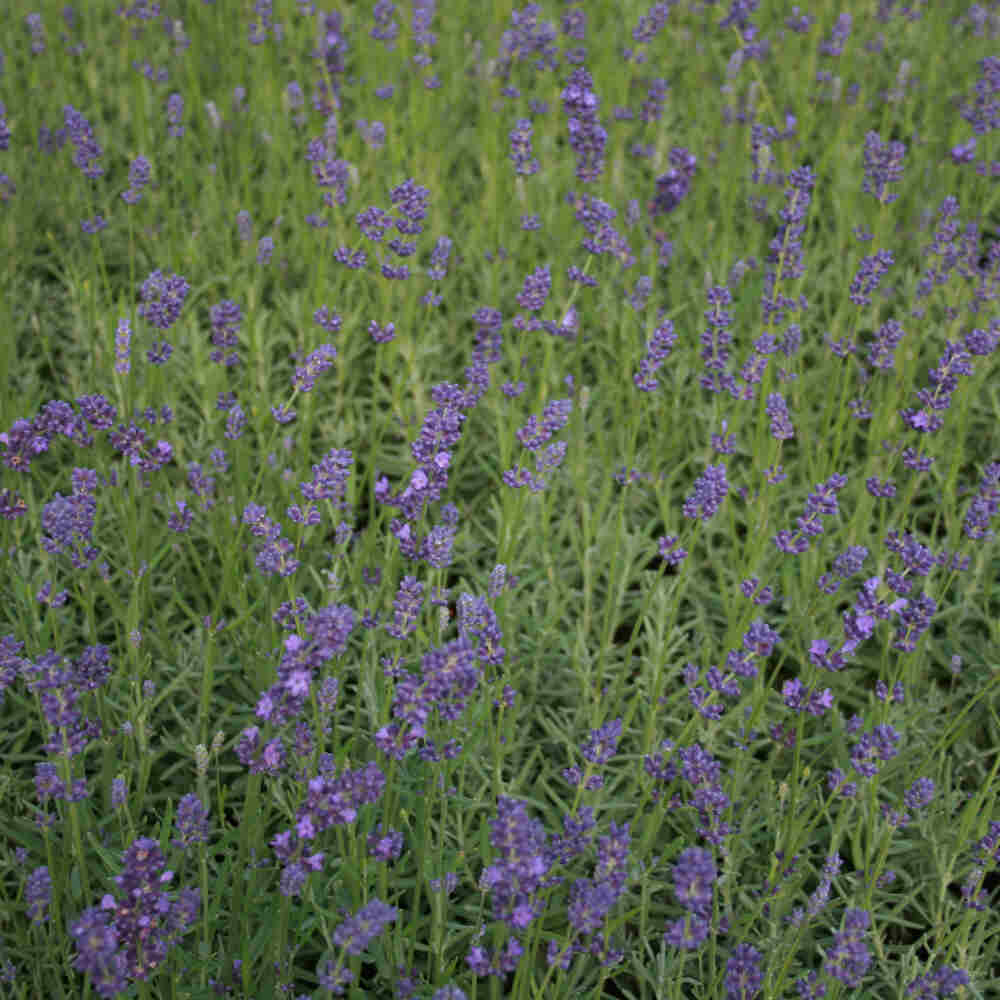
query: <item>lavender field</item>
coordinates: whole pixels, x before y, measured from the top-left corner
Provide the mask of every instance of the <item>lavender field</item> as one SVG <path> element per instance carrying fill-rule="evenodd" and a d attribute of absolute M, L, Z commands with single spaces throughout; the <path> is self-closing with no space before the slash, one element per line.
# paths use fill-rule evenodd
<path fill-rule="evenodd" d="M 182 0 L 64 4 L 15 0 L 0 19 L 0 532 L 0 998 L 501 1000 L 1000 997 L 1000 2 L 695 0 L 511 3 Z"/>

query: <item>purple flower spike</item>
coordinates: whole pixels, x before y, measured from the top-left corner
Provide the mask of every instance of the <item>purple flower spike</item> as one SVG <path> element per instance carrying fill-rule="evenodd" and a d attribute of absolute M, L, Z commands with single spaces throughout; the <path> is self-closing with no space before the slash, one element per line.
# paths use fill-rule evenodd
<path fill-rule="evenodd" d="M 888 185 L 899 181 L 902 177 L 903 164 L 906 148 L 902 142 L 894 141 L 883 143 L 877 132 L 871 131 L 866 134 L 864 149 L 864 172 L 863 191 L 873 195 L 881 204 L 892 204 L 900 195 L 888 192 Z"/>

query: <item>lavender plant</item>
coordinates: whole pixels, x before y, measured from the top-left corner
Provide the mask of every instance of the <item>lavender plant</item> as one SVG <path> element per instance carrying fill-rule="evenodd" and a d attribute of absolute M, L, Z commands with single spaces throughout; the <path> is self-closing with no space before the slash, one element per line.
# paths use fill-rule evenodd
<path fill-rule="evenodd" d="M 141 3 L 36 6 L 0 23 L 0 232 L 3 238 L 0 427 L 0 995 L 13 997 L 571 999 L 578 998 L 986 997 L 1000 993 L 1000 547 L 1000 306 L 1000 10 L 997 3 L 759 4 L 757 0 L 517 4 Z"/>

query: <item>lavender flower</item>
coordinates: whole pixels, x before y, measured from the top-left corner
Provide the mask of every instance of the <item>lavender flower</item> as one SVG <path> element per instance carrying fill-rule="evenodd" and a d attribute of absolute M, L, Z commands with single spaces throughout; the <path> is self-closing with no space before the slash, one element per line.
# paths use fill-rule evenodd
<path fill-rule="evenodd" d="M 864 153 L 864 178 L 862 189 L 865 193 L 872 194 L 881 204 L 890 204 L 898 199 L 898 194 L 888 192 L 888 185 L 898 182 L 902 177 L 902 166 L 907 147 L 901 142 L 895 141 L 883 143 L 878 134 L 870 130 L 866 135 Z"/>
<path fill-rule="evenodd" d="M 864 256 L 860 262 L 858 269 L 850 285 L 850 301 L 859 306 L 867 306 L 871 304 L 873 293 L 877 290 L 882 279 L 894 261 L 893 255 L 890 251 L 882 250 L 871 256 Z"/>
<path fill-rule="evenodd" d="M 603 171 L 607 133 L 596 116 L 600 100 L 593 91 L 593 77 L 582 67 L 578 67 L 571 74 L 561 95 L 564 110 L 568 117 L 569 144 L 577 156 L 576 176 L 582 182 L 587 183 L 595 181 Z"/>
<path fill-rule="evenodd" d="M 431 1000 L 467 1000 L 467 996 L 463 990 L 453 985 L 447 985 L 435 991 Z"/>
<path fill-rule="evenodd" d="M 103 997 L 115 997 L 127 987 L 127 959 L 119 947 L 119 935 L 108 912 L 95 907 L 87 910 L 70 925 L 69 932 L 75 943 L 77 952 L 73 967 L 89 977 L 99 995 Z"/>
<path fill-rule="evenodd" d="M 536 312 L 543 308 L 551 289 L 551 274 L 547 266 L 541 266 L 526 277 L 522 291 L 517 295 L 517 301 L 520 307 L 528 311 Z"/>
<path fill-rule="evenodd" d="M 990 522 L 1000 510 L 1000 461 L 988 464 L 980 481 L 977 493 L 970 504 L 963 521 L 963 532 L 969 539 L 978 540 L 992 537 L 994 533 L 990 526 Z"/>
<path fill-rule="evenodd" d="M 972 127 L 974 133 L 978 136 L 985 135 L 1000 128 L 1000 83 L 1000 56 L 984 57 L 979 63 L 982 74 L 974 86 L 975 96 L 972 101 L 963 105 L 961 109 L 961 115 Z"/>
<path fill-rule="evenodd" d="M 933 390 L 920 389 L 915 394 L 921 406 L 906 408 L 899 411 L 901 417 L 911 429 L 927 434 L 936 432 L 943 426 L 944 420 L 936 414 L 950 408 L 951 398 L 958 385 L 958 376 L 971 376 L 973 372 L 970 355 L 960 343 L 948 341 L 936 366 L 929 371 L 929 379 L 933 386 Z"/>
<path fill-rule="evenodd" d="M 197 795 L 191 793 L 183 797 L 178 805 L 175 823 L 178 837 L 171 841 L 177 848 L 186 849 L 192 845 L 207 842 L 210 826 L 208 811 Z"/>
<path fill-rule="evenodd" d="M 337 356 L 337 350 L 332 344 L 323 344 L 307 356 L 304 365 L 297 367 L 292 382 L 293 389 L 299 392 L 306 393 L 311 391 L 315 384 L 315 378 L 332 367 L 334 360 Z"/>
<path fill-rule="evenodd" d="M 719 509 L 728 494 L 729 486 L 726 475 L 725 465 L 721 463 L 715 466 L 709 465 L 695 483 L 694 490 L 686 499 L 683 508 L 684 516 L 706 522 L 712 518 Z"/>
<path fill-rule="evenodd" d="M 494 919 L 503 920 L 514 930 L 524 930 L 541 914 L 544 903 L 538 895 L 551 862 L 547 845 L 547 836 L 541 823 L 530 818 L 524 803 L 502 796 L 498 799 L 497 817 L 491 824 L 490 842 L 499 855 L 498 860 L 484 869 L 480 878 L 480 887 L 492 894 Z"/>
<path fill-rule="evenodd" d="M 843 930 L 835 935 L 834 943 L 827 955 L 823 968 L 826 974 L 852 988 L 858 988 L 871 962 L 870 953 L 863 939 L 870 925 L 870 916 L 866 910 L 852 909 L 845 914 Z"/>
<path fill-rule="evenodd" d="M 196 917 L 200 906 L 200 893 L 193 889 L 181 889 L 176 897 L 169 896 L 163 888 L 172 880 L 173 872 L 164 872 L 165 860 L 156 841 L 144 837 L 136 841 L 123 853 L 123 872 L 114 879 L 120 893 L 118 897 L 109 894 L 102 899 L 101 907 L 88 909 L 69 929 L 78 949 L 74 967 L 89 975 L 99 993 L 110 998 L 123 990 L 128 979 L 146 980 L 165 960 L 169 952 Z"/>
<path fill-rule="evenodd" d="M 217 364 L 222 364 L 226 367 L 234 367 L 239 364 L 240 359 L 238 353 L 234 350 L 238 345 L 238 337 L 243 318 L 240 306 L 231 300 L 224 300 L 210 308 L 210 320 L 212 328 L 212 337 L 213 349 L 209 355 L 210 360 Z"/>
<path fill-rule="evenodd" d="M 842 54 L 844 46 L 851 33 L 852 25 L 852 18 L 849 13 L 845 12 L 840 14 L 831 31 L 829 38 L 820 42 L 819 50 L 822 54 L 832 57 L 838 57 Z"/>
<path fill-rule="evenodd" d="M 124 778 L 116 778 L 112 780 L 111 795 L 111 803 L 113 808 L 117 809 L 123 807 L 127 800 L 127 787 Z"/>
<path fill-rule="evenodd" d="M 646 354 L 640 363 L 639 369 L 633 377 L 634 384 L 642 391 L 651 392 L 658 388 L 659 383 L 653 376 L 670 353 L 676 341 L 676 336 L 672 321 L 661 316 L 661 320 L 651 335 L 647 343 Z"/>
<path fill-rule="evenodd" d="M 395 638 L 402 639 L 414 632 L 417 626 L 416 618 L 421 608 L 424 588 L 422 583 L 412 576 L 406 576 L 400 583 L 394 602 L 394 620 L 392 624 L 386 626 L 386 631 Z"/>
<path fill-rule="evenodd" d="M 349 450 L 332 449 L 323 458 L 319 464 L 312 466 L 313 477 L 311 481 L 300 483 L 300 489 L 305 499 L 312 501 L 328 500 L 338 507 L 346 506 L 343 500 L 353 463 L 353 453 Z"/>
<path fill-rule="evenodd" d="M 648 207 L 648 213 L 652 219 L 661 214 L 670 214 L 688 194 L 694 175 L 697 163 L 696 157 L 683 147 L 674 147 L 667 157 L 672 169 L 656 179 L 656 192 Z"/>
<path fill-rule="evenodd" d="M 182 122 L 184 110 L 184 101 L 181 93 L 174 93 L 169 96 L 167 103 L 166 112 L 168 124 L 168 134 L 174 138 L 181 138 L 185 133 L 185 128 Z"/>
<path fill-rule="evenodd" d="M 457 604 L 459 636 L 476 644 L 476 655 L 480 662 L 494 666 L 499 666 L 504 662 L 506 651 L 502 644 L 503 638 L 496 615 L 485 598 L 476 598 L 466 592 L 459 596 Z M 491 572 L 491 592 L 495 589 Z"/>
<path fill-rule="evenodd" d="M 131 330 L 128 318 L 122 317 L 118 323 L 115 340 L 115 351 L 116 359 L 114 370 L 118 375 L 127 375 L 130 371 L 130 358 Z"/>
<path fill-rule="evenodd" d="M 827 857 L 822 870 L 817 887 L 810 896 L 805 908 L 796 908 L 788 918 L 790 924 L 797 927 L 801 926 L 806 919 L 815 917 L 824 910 L 829 900 L 830 892 L 833 880 L 839 872 L 843 861 L 837 853 Z"/>
<path fill-rule="evenodd" d="M 144 156 L 138 156 L 130 163 L 129 174 L 129 188 L 121 196 L 123 201 L 130 205 L 136 204 L 141 200 L 144 188 L 149 184 L 151 175 L 151 164 Z"/>
<path fill-rule="evenodd" d="M 71 106 L 67 105 L 64 109 L 64 117 L 65 129 L 74 148 L 73 162 L 87 178 L 95 179 L 103 175 L 104 170 L 97 161 L 103 154 L 102 148 L 95 140 L 92 127 L 86 118 Z"/>
<path fill-rule="evenodd" d="M 68 498 L 57 492 L 52 500 L 42 510 L 42 527 L 45 534 L 42 539 L 42 547 L 51 554 L 67 554 L 74 568 L 83 569 L 90 565 L 99 554 L 99 550 L 91 544 L 97 505 L 95 494 L 96 477 L 83 475 L 87 470 L 74 471 L 74 487 L 72 495 Z"/>
<path fill-rule="evenodd" d="M 760 966 L 763 955 L 750 944 L 742 943 L 736 946 L 727 962 L 724 982 L 727 1000 L 753 1000 L 758 997 L 763 978 L 763 973 Z"/>
<path fill-rule="evenodd" d="M 398 918 L 399 910 L 374 898 L 367 904 L 359 909 L 356 914 L 337 927 L 333 935 L 333 940 L 336 945 L 343 948 L 351 955 L 361 955 L 372 941 L 379 936 L 387 925 Z"/>
<path fill-rule="evenodd" d="M 400 831 L 390 830 L 383 835 L 381 822 L 377 827 L 376 831 L 369 835 L 367 839 L 367 846 L 370 856 L 381 862 L 387 862 L 397 860 L 402 853 L 404 841 L 403 835 Z"/>
<path fill-rule="evenodd" d="M 516 172 L 519 176 L 530 176 L 538 172 L 540 168 L 539 161 L 533 157 L 531 141 L 533 130 L 532 122 L 528 119 L 519 119 L 515 127 L 509 134 L 511 146 L 509 157 L 514 164 Z"/>
<path fill-rule="evenodd" d="M 886 372 L 894 370 L 895 358 L 895 352 L 902 340 L 904 333 L 902 326 L 895 319 L 888 319 L 880 327 L 869 349 L 869 363 L 875 368 Z"/>
<path fill-rule="evenodd" d="M 674 876 L 675 894 L 680 904 L 691 912 L 705 916 L 710 912 L 712 899 L 712 886 L 717 877 L 717 869 L 710 851 L 698 848 L 687 848 L 680 853 L 673 871 Z"/>
<path fill-rule="evenodd" d="M 51 903 L 52 880 L 47 866 L 42 866 L 35 869 L 27 878 L 24 893 L 25 901 L 28 905 L 27 912 L 33 923 L 39 924 L 44 922 L 47 918 L 47 910 Z"/>
<path fill-rule="evenodd" d="M 770 434 L 779 441 L 790 439 L 796 435 L 790 419 L 787 406 L 783 397 L 777 393 L 770 393 L 768 397 L 765 411 L 770 420 Z"/>
<path fill-rule="evenodd" d="M 252 220 L 249 212 L 245 210 L 240 210 L 236 216 L 236 224 L 239 237 L 242 241 L 246 242 L 252 239 Z"/>
<path fill-rule="evenodd" d="M 847 477 L 840 474 L 834 474 L 825 482 L 817 485 L 814 492 L 809 494 L 805 506 L 805 513 L 796 520 L 797 531 L 782 530 L 773 539 L 775 545 L 782 551 L 799 555 L 811 546 L 811 539 L 823 533 L 823 526 L 820 517 L 835 515 L 839 510 L 836 495 L 847 484 Z"/>
<path fill-rule="evenodd" d="M 181 276 L 174 274 L 167 276 L 161 271 L 155 269 L 143 283 L 140 289 L 140 298 L 142 303 L 138 308 L 138 314 L 152 326 L 161 330 L 168 330 L 178 319 L 181 309 L 190 289 L 188 282 Z"/>
<path fill-rule="evenodd" d="M 25 15 L 24 22 L 30 33 L 31 37 L 31 45 L 30 50 L 32 54 L 36 56 L 45 52 L 47 43 L 41 15 L 33 12 Z"/>

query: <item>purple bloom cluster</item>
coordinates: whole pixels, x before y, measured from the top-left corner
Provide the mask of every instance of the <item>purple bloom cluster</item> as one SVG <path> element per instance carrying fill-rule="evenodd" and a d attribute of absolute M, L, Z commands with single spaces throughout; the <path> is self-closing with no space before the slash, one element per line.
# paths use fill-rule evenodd
<path fill-rule="evenodd" d="M 421 756 L 430 760 L 439 759 L 444 752 L 452 756 L 458 748 L 437 746 L 428 731 L 428 725 L 434 714 L 443 722 L 454 722 L 463 714 L 480 681 L 481 673 L 478 663 L 477 648 L 471 641 L 463 637 L 426 653 L 422 658 L 420 674 L 404 672 L 397 680 L 393 701 L 393 716 L 397 721 L 382 727 L 375 735 L 376 747 L 399 761 L 422 743 Z"/>
<path fill-rule="evenodd" d="M 696 480 L 693 491 L 686 499 L 682 509 L 684 516 L 690 519 L 698 519 L 706 523 L 716 514 L 728 494 L 729 488 L 725 465 L 721 463 L 714 466 L 707 466 L 704 473 Z"/>
<path fill-rule="evenodd" d="M 141 304 L 136 312 L 155 328 L 166 331 L 174 325 L 178 318 L 184 302 L 190 290 L 190 286 L 184 278 L 177 274 L 165 275 L 161 270 L 154 270 L 143 283 L 140 289 Z"/>
<path fill-rule="evenodd" d="M 572 72 L 561 94 L 564 112 L 568 117 L 569 144 L 577 156 L 576 176 L 583 183 L 590 183 L 599 179 L 604 167 L 604 156 L 608 135 L 597 115 L 600 100 L 593 92 L 593 77 L 581 65 Z"/>
<path fill-rule="evenodd" d="M 724 984 L 726 989 L 726 1000 L 753 1000 L 760 995 L 760 990 L 763 980 L 763 972 L 760 966 L 763 956 L 759 951 L 749 944 L 741 943 L 736 946 L 727 962 Z"/>
<path fill-rule="evenodd" d="M 1000 129 L 1000 56 L 985 57 L 980 63 L 981 73 L 974 86 L 975 95 L 971 102 L 964 104 L 961 109 L 961 115 L 971 126 L 976 136 L 986 135 L 990 132 Z"/>
<path fill-rule="evenodd" d="M 57 492 L 52 500 L 45 505 L 42 514 L 42 528 L 44 532 L 41 543 L 45 551 L 53 555 L 66 554 L 75 569 L 84 569 L 96 559 L 101 551 L 92 544 L 94 523 L 97 509 L 97 474 L 92 470 L 79 468 L 72 471 L 73 491 L 69 498 Z"/>
<path fill-rule="evenodd" d="M 74 148 L 73 162 L 88 179 L 100 178 L 104 173 L 104 168 L 97 162 L 103 154 L 102 148 L 96 141 L 91 125 L 83 115 L 68 104 L 64 109 L 64 122 L 67 135 Z"/>
<path fill-rule="evenodd" d="M 438 238 L 432 251 L 431 256 L 430 267 L 427 272 L 428 277 L 436 282 L 440 282 L 446 277 L 449 258 L 453 245 L 451 238 L 443 235 Z"/>
<path fill-rule="evenodd" d="M 385 927 L 399 916 L 399 910 L 382 902 L 378 899 L 374 899 L 358 910 L 356 914 L 337 927 L 333 935 L 333 942 L 351 955 L 361 955 L 372 941 L 381 934 Z"/>
<path fill-rule="evenodd" d="M 47 910 L 51 903 L 52 883 L 51 875 L 47 866 L 40 866 L 33 871 L 26 880 L 24 894 L 29 918 L 36 924 L 44 923 L 47 919 Z"/>
<path fill-rule="evenodd" d="M 534 67 L 538 70 L 555 69 L 558 64 L 558 51 L 554 43 L 559 33 L 553 23 L 540 24 L 537 19 L 541 9 L 539 4 L 530 3 L 519 9 L 514 9 L 511 14 L 511 27 L 503 32 L 500 41 L 501 66 L 497 69 L 504 78 L 508 78 L 513 62 L 524 62 L 534 58 Z"/>
<path fill-rule="evenodd" d="M 389 0 L 377 0 L 372 11 L 374 23 L 369 33 L 372 38 L 380 42 L 390 51 L 395 48 L 394 42 L 398 36 L 400 28 L 397 22 L 392 19 L 397 6 Z"/>
<path fill-rule="evenodd" d="M 712 887 L 718 876 L 717 869 L 710 851 L 699 848 L 686 848 L 679 855 L 673 871 L 676 898 L 686 912 L 686 916 L 668 925 L 663 937 L 665 942 L 673 948 L 692 950 L 698 948 L 708 937 L 713 894 Z"/>
<path fill-rule="evenodd" d="M 912 981 L 906 988 L 906 995 L 917 1000 L 937 1000 L 957 993 L 960 987 L 969 986 L 971 982 L 969 975 L 962 969 L 944 965 Z"/>
<path fill-rule="evenodd" d="M 822 517 L 830 517 L 836 515 L 839 510 L 837 495 L 846 485 L 847 477 L 840 474 L 833 474 L 826 482 L 818 484 L 813 492 L 807 497 L 804 514 L 796 519 L 796 531 L 782 530 L 773 539 L 775 545 L 781 551 L 794 554 L 801 554 L 809 549 L 812 539 L 823 533 Z"/>
<path fill-rule="evenodd" d="M 207 842 L 210 830 L 210 822 L 208 816 L 208 811 L 204 804 L 196 794 L 191 793 L 184 796 L 178 805 L 175 820 L 177 837 L 171 841 L 176 846 L 185 850 L 190 846 Z"/>
<path fill-rule="evenodd" d="M 819 51 L 824 55 L 835 58 L 840 56 L 851 33 L 853 20 L 850 13 L 845 12 L 840 14 L 832 29 L 829 37 L 820 42 Z"/>
<path fill-rule="evenodd" d="M 369 834 L 366 843 L 370 856 L 381 862 L 387 862 L 397 860 L 401 855 L 404 844 L 404 838 L 402 832 L 395 830 L 390 830 L 384 834 L 381 822 L 374 833 Z"/>
<path fill-rule="evenodd" d="M 791 171 L 789 175 L 789 185 L 785 192 L 786 206 L 780 210 L 779 216 L 782 221 L 769 245 L 768 262 L 775 265 L 765 276 L 765 286 L 761 302 L 765 326 L 782 323 L 786 311 L 797 308 L 804 309 L 807 304 L 803 296 L 797 301 L 780 293 L 777 289 L 780 283 L 800 278 L 804 275 L 802 237 L 805 231 L 805 219 L 811 200 L 816 179 L 810 167 L 805 166 Z"/>
<path fill-rule="evenodd" d="M 242 311 L 238 304 L 230 300 L 225 300 L 211 307 L 210 316 L 213 348 L 209 356 L 212 363 L 221 364 L 228 368 L 239 364 L 240 358 L 235 349 L 238 345 L 238 337 L 243 318 Z"/>
<path fill-rule="evenodd" d="M 404 556 L 410 560 L 419 558 L 420 541 L 412 531 L 411 523 L 417 520 L 424 508 L 440 499 L 447 485 L 453 450 L 460 439 L 467 413 L 477 402 L 480 394 L 477 386 L 465 391 L 453 383 L 438 383 L 431 391 L 431 397 L 436 407 L 427 413 L 418 436 L 411 444 L 411 453 L 417 464 L 406 487 L 395 495 L 391 494 L 387 478 L 383 476 L 376 482 L 375 495 L 380 503 L 397 507 L 403 513 L 403 519 L 393 519 L 390 526 Z"/>
<path fill-rule="evenodd" d="M 197 917 L 201 902 L 199 890 L 184 888 L 173 898 L 164 890 L 174 876 L 172 872 L 164 870 L 166 863 L 158 842 L 140 837 L 125 851 L 122 858 L 123 870 L 114 880 L 119 894 L 105 894 L 99 907 L 89 908 L 69 926 L 76 946 L 75 968 L 88 975 L 100 996 L 113 997 L 124 991 L 130 980 L 147 981 Z"/>
<path fill-rule="evenodd" d="M 591 731 L 589 736 L 581 746 L 581 754 L 588 763 L 588 773 L 604 765 L 615 755 L 622 732 L 622 719 L 619 718 Z M 578 767 L 574 766 L 563 771 L 563 776 L 571 786 L 577 787 L 583 782 L 585 789 L 591 791 L 603 787 L 604 780 L 601 774 L 593 774 L 584 782 L 582 773 Z"/>
<path fill-rule="evenodd" d="M 346 508 L 344 497 L 348 481 L 353 465 L 353 453 L 348 449 L 332 449 L 318 463 L 312 466 L 313 478 L 308 482 L 301 482 L 299 486 L 303 496 L 307 500 L 313 502 L 328 500 L 334 508 Z"/>
<path fill-rule="evenodd" d="M 805 908 L 798 907 L 789 915 L 788 920 L 793 926 L 800 927 L 806 920 L 815 918 L 825 909 L 829 901 L 831 887 L 833 880 L 839 872 L 843 863 L 839 854 L 834 854 L 827 857 L 820 875 L 818 885 L 810 895 Z"/>
<path fill-rule="evenodd" d="M 497 860 L 482 870 L 479 887 L 492 895 L 493 919 L 503 921 L 515 932 L 524 931 L 543 913 L 545 903 L 540 891 L 551 883 L 547 876 L 553 862 L 546 832 L 540 821 L 531 819 L 524 803 L 501 795 L 497 805 L 497 818 L 491 822 L 490 842 L 498 854 Z M 474 966 L 474 955 L 483 949 L 472 949 L 467 960 L 479 975 L 484 975 Z"/>
<path fill-rule="evenodd" d="M 903 161 L 906 151 L 905 145 L 898 141 L 883 142 L 876 132 L 870 131 L 866 134 L 864 148 L 864 178 L 862 189 L 865 193 L 872 194 L 881 204 L 890 204 L 898 199 L 899 195 L 889 191 L 887 186 L 901 181 L 903 170 Z"/>
<path fill-rule="evenodd" d="M 574 217 L 589 235 L 581 241 L 581 246 L 586 252 L 596 256 L 607 255 L 614 257 L 626 268 L 631 266 L 635 259 L 624 236 L 610 224 L 618 214 L 611 206 L 589 194 L 577 195 L 573 193 L 566 198 L 574 207 Z M 598 283 L 596 278 L 590 277 L 574 265 L 570 265 L 567 272 L 571 281 L 578 282 L 589 287 L 595 287 Z"/>
<path fill-rule="evenodd" d="M 895 352 L 902 340 L 905 332 L 899 322 L 890 318 L 885 321 L 879 328 L 869 348 L 868 360 L 872 367 L 884 372 L 894 371 L 895 362 Z"/>
<path fill-rule="evenodd" d="M 671 165 L 670 169 L 664 174 L 657 178 L 655 195 L 648 205 L 648 213 L 651 219 L 663 214 L 670 214 L 689 193 L 697 164 L 697 158 L 684 147 L 674 147 L 669 154 L 668 161 Z"/>
<path fill-rule="evenodd" d="M 129 188 L 121 194 L 122 200 L 127 204 L 132 205 L 136 204 L 141 200 L 144 188 L 149 184 L 151 176 L 151 163 L 143 156 L 138 156 L 132 160 L 129 170 Z"/>
<path fill-rule="evenodd" d="M 417 616 L 422 608 L 424 587 L 420 581 L 412 576 L 407 576 L 400 582 L 394 601 L 394 619 L 392 624 L 386 625 L 386 631 L 396 639 L 403 639 L 414 632 L 417 627 Z"/>
<path fill-rule="evenodd" d="M 181 94 L 175 92 L 169 96 L 166 106 L 166 115 L 168 123 L 168 135 L 174 138 L 182 138 L 185 133 L 185 128 L 182 122 L 184 111 L 184 100 Z"/>
<path fill-rule="evenodd" d="M 977 493 L 968 507 L 963 523 L 963 530 L 967 538 L 978 540 L 993 537 L 994 533 L 990 526 L 990 522 L 1000 510 L 1000 462 L 993 462 L 987 466 L 980 481 Z"/>
<path fill-rule="evenodd" d="M 609 966 L 621 961 L 625 952 L 611 946 L 599 931 L 603 928 L 611 910 L 624 893 L 628 875 L 627 870 L 630 846 L 630 825 L 611 822 L 607 836 L 598 839 L 594 877 L 576 879 L 570 887 L 567 916 L 574 935 L 563 949 L 558 949 L 555 941 L 550 943 L 547 959 L 549 965 L 557 964 L 565 970 L 574 955 L 589 953 L 600 960 L 602 965 Z"/>
<path fill-rule="evenodd" d="M 866 778 L 873 778 L 880 770 L 879 762 L 886 762 L 896 756 L 898 752 L 896 746 L 900 738 L 899 733 L 889 725 L 880 725 L 873 728 L 871 732 L 864 733 L 852 749 L 850 755 L 852 766 L 859 776 Z"/>
<path fill-rule="evenodd" d="M 532 143 L 533 126 L 530 119 L 519 119 L 509 136 L 511 146 L 510 159 L 514 164 L 517 175 L 522 176 L 530 176 L 538 172 L 540 165 L 538 160 L 533 156 Z"/>
<path fill-rule="evenodd" d="M 562 441 L 552 443 L 543 451 L 541 447 L 567 424 L 572 408 L 572 400 L 567 398 L 552 401 L 545 406 L 540 423 L 537 417 L 531 416 L 525 425 L 516 432 L 517 438 L 525 448 L 536 455 L 534 476 L 528 469 L 517 466 L 501 474 L 504 484 L 516 489 L 527 485 L 532 492 L 540 492 L 546 488 L 549 482 L 547 474 L 560 466 L 566 452 L 566 443 Z"/>
<path fill-rule="evenodd" d="M 905 423 L 912 429 L 924 434 L 934 433 L 943 426 L 943 418 L 937 415 L 950 407 L 952 396 L 958 386 L 958 376 L 969 376 L 973 374 L 971 356 L 960 343 L 948 341 L 937 366 L 929 370 L 928 377 L 934 389 L 920 389 L 915 394 L 921 406 L 902 409 L 900 415 Z"/>
<path fill-rule="evenodd" d="M 115 343 L 115 352 L 116 358 L 114 370 L 118 375 L 128 375 L 131 369 L 130 355 L 131 351 L 131 328 L 128 319 L 123 317 L 119 320 L 116 332 Z"/>
<path fill-rule="evenodd" d="M 260 696 L 256 710 L 257 717 L 278 727 L 302 713 L 309 695 L 315 675 L 327 661 L 346 652 L 348 639 L 355 624 L 355 613 L 348 605 L 329 605 L 311 615 L 307 615 L 302 625 L 306 638 L 294 632 L 285 639 L 283 652 L 277 670 L 279 680 Z M 292 617 L 285 627 L 294 628 L 295 622 Z"/>
<path fill-rule="evenodd" d="M 68 661 L 51 650 L 41 655 L 34 663 L 23 660 L 20 668 L 30 690 L 37 693 L 44 718 L 53 731 L 50 740 L 42 747 L 51 755 L 78 756 L 84 752 L 89 744 L 101 735 L 100 721 L 84 717 L 79 704 L 84 695 L 104 685 L 111 675 L 110 650 L 104 645 L 87 647 L 74 661 Z M 42 800 L 66 798 L 71 794 L 75 800 L 86 795 L 86 780 L 80 778 L 69 791 L 58 777 L 52 764 L 36 764 L 36 787 Z"/>
<path fill-rule="evenodd" d="M 871 956 L 868 948 L 864 941 L 865 935 L 869 928 L 871 920 L 868 912 L 860 909 L 850 909 L 845 915 L 843 929 L 835 936 L 833 945 L 827 953 L 823 968 L 825 973 L 851 988 L 858 988 L 871 963 Z"/>
<path fill-rule="evenodd" d="M 522 291 L 517 296 L 517 302 L 520 307 L 530 312 L 540 311 L 544 306 L 551 290 L 551 274 L 549 268 L 543 265 L 536 269 L 530 274 L 525 279 Z"/>
<path fill-rule="evenodd" d="M 350 165 L 346 160 L 335 157 L 337 138 L 337 121 L 335 115 L 327 119 L 327 126 L 323 136 L 311 139 L 308 144 L 305 156 L 306 161 L 312 164 L 312 173 L 317 185 L 322 190 L 322 202 L 328 208 L 345 205 L 347 198 L 347 190 L 350 174 Z M 315 220 L 313 225 L 326 225 Z"/>
<path fill-rule="evenodd" d="M 676 341 L 676 335 L 672 321 L 661 316 L 647 343 L 646 353 L 639 365 L 639 369 L 632 377 L 637 388 L 645 392 L 652 392 L 660 385 L 654 375 L 669 355 Z"/>
<path fill-rule="evenodd" d="M 316 377 L 331 368 L 338 352 L 332 344 L 322 344 L 307 356 L 304 364 L 296 369 L 292 382 L 293 389 L 297 392 L 308 393 L 314 388 Z"/>
<path fill-rule="evenodd" d="M 276 856 L 283 864 L 280 886 L 281 894 L 287 898 L 299 895 L 310 872 L 321 871 L 325 856 L 324 851 L 306 855 L 306 847 L 328 829 L 353 823 L 361 806 L 379 801 L 385 786 L 385 776 L 374 762 L 353 770 L 346 768 L 339 777 L 334 774 L 332 761 L 321 759 L 321 774 L 309 779 L 305 798 L 296 811 L 294 828 L 279 833 L 270 842 Z"/>
<path fill-rule="evenodd" d="M 766 415 L 770 418 L 770 434 L 779 441 L 787 440 L 795 436 L 794 428 L 791 422 L 786 402 L 779 393 L 770 393 L 767 399 L 765 410 Z"/>
<path fill-rule="evenodd" d="M 732 336 L 729 330 L 734 317 L 727 307 L 732 304 L 732 294 L 727 286 L 717 285 L 710 288 L 706 294 L 710 309 L 703 314 L 709 327 L 701 334 L 702 351 L 701 356 L 708 374 L 701 377 L 700 382 L 703 388 L 718 394 L 725 390 L 735 395 L 737 390 L 735 379 L 724 372 L 730 357 L 729 347 L 732 341 Z"/>
<path fill-rule="evenodd" d="M 258 552 L 255 563 L 259 571 L 266 576 L 275 575 L 286 577 L 293 575 L 299 567 L 299 561 L 291 555 L 295 547 L 289 540 L 282 538 L 282 526 L 267 516 L 266 508 L 251 502 L 243 511 L 242 522 L 250 528 L 251 534 L 264 540 L 264 544 Z"/>
<path fill-rule="evenodd" d="M 862 257 L 856 273 L 850 285 L 849 296 L 851 302 L 859 306 L 867 306 L 871 304 L 873 294 L 878 289 L 882 279 L 894 261 L 893 254 L 887 250 L 880 250 L 874 255 Z"/>
<path fill-rule="evenodd" d="M 459 597 L 457 604 L 459 636 L 471 642 L 477 643 L 476 656 L 482 663 L 493 666 L 501 666 L 507 653 L 502 644 L 503 637 L 496 614 L 486 599 L 463 592 Z"/>

